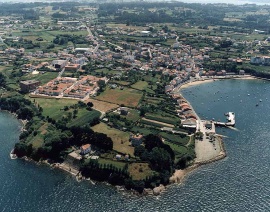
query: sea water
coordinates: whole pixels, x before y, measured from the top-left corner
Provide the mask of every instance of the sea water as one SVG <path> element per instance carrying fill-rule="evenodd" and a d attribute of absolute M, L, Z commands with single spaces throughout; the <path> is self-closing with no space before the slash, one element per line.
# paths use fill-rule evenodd
<path fill-rule="evenodd" d="M 39 165 L 21 160 L 10 160 L 9 154 L 14 145 L 18 140 L 21 126 L 14 116 L 4 112 L 0 112 L 0 211 L 18 211 L 22 212 L 55 211 L 186 211 L 270 211 L 270 171 L 269 167 L 270 157 L 270 114 L 270 83 L 258 80 L 222 80 L 190 87 L 181 91 L 193 106 L 201 118 L 225 121 L 224 113 L 231 111 L 236 113 L 236 129 L 218 128 L 217 132 L 228 137 L 224 141 L 228 156 L 227 158 L 218 162 L 201 167 L 190 174 L 182 185 L 171 185 L 160 197 L 139 197 L 119 192 L 113 187 L 102 183 L 92 184 L 88 181 L 78 183 L 75 178 L 60 170 L 53 169 L 44 165 Z"/>

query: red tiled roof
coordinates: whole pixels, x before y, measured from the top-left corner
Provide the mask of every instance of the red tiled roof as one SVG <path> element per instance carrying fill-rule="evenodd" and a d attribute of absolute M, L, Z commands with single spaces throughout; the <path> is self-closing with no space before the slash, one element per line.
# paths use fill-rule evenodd
<path fill-rule="evenodd" d="M 80 147 L 84 150 L 85 150 L 89 148 L 90 148 L 91 144 L 86 144 Z"/>

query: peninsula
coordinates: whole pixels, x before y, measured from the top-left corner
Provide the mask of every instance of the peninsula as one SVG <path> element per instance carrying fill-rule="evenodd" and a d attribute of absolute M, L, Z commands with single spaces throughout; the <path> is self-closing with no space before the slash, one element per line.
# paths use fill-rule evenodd
<path fill-rule="evenodd" d="M 180 89 L 192 85 L 226 79 L 243 79 L 253 77 L 270 77 L 267 67 L 268 42 L 267 33 L 262 33 L 266 26 L 260 22 L 254 25 L 260 32 L 253 30 L 247 17 L 253 11 L 262 11 L 260 6 L 249 5 L 230 6 L 226 9 L 221 5 L 200 5 L 198 10 L 197 5 L 175 2 L 170 4 L 141 2 L 115 3 L 52 2 L 48 3 L 16 4 L 0 3 L 0 42 L 0 109 L 9 111 L 24 121 L 24 127 L 12 154 L 20 158 L 27 158 L 38 162 L 45 161 L 53 167 L 60 168 L 74 175 L 78 179 L 90 179 L 94 181 L 104 181 L 143 193 L 149 189 L 154 189 L 154 193 L 159 193 L 161 188 L 171 182 L 180 182 L 186 173 L 203 164 L 215 161 L 226 156 L 221 137 L 215 133 L 215 124 L 222 124 L 207 120 L 201 120 L 187 100 L 180 94 Z M 244 14 L 237 16 L 238 22 L 227 9 L 233 11 L 239 8 Z M 213 23 L 211 10 L 217 18 Z M 198 22 L 198 17 L 203 19 Z"/>

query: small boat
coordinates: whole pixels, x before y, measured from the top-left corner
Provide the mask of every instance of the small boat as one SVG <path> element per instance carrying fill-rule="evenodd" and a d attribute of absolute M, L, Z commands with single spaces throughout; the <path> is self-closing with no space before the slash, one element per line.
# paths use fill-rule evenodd
<path fill-rule="evenodd" d="M 262 99 L 258 100 L 261 102 L 262 102 Z"/>
<path fill-rule="evenodd" d="M 260 105 L 258 104 L 257 102 L 256 107 Z"/>
<path fill-rule="evenodd" d="M 250 96 L 250 94 L 247 95 Z"/>

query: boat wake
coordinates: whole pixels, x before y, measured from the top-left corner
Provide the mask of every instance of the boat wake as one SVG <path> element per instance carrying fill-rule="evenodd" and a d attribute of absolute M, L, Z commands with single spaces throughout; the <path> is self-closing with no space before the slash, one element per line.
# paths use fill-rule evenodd
<path fill-rule="evenodd" d="M 231 126 L 229 126 L 227 127 L 233 130 L 238 131 L 240 130 L 236 128 Z"/>

